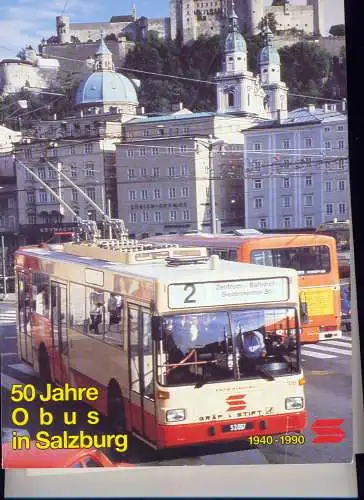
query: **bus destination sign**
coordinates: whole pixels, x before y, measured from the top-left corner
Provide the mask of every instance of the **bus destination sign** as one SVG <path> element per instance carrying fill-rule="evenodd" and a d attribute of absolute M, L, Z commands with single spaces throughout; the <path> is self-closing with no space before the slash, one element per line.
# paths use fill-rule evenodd
<path fill-rule="evenodd" d="M 289 300 L 289 293 L 288 278 L 272 278 L 253 280 L 222 281 L 218 282 L 191 283 L 175 284 L 169 285 L 168 296 L 169 308 L 174 309 L 213 306 L 263 303 Z"/>

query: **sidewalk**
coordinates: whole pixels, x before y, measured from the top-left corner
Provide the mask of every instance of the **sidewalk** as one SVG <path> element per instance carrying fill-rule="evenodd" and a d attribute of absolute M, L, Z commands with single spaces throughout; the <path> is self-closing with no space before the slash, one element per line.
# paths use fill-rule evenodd
<path fill-rule="evenodd" d="M 16 293 L 8 293 L 5 300 L 2 293 L 0 293 L 0 304 L 3 303 L 9 303 L 13 304 L 16 303 L 17 300 Z"/>

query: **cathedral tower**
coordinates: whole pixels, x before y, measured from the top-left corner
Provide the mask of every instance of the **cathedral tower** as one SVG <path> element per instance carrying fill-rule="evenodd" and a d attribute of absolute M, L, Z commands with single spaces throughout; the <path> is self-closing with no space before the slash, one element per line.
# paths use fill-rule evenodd
<path fill-rule="evenodd" d="M 324 11 L 325 9 L 324 0 L 307 0 L 307 5 L 313 7 L 313 28 L 314 34 L 319 35 L 324 35 L 325 31 L 324 20 Z"/>
<path fill-rule="evenodd" d="M 70 28 L 69 17 L 63 16 L 57 16 L 56 18 L 56 22 L 57 34 L 59 41 L 60 44 L 70 43 L 71 39 L 70 34 Z"/>

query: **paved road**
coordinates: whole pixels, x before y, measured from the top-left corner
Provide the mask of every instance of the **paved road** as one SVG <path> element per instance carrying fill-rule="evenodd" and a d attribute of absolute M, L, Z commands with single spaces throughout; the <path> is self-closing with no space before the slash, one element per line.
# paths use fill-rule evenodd
<path fill-rule="evenodd" d="M 176 451 L 172 450 L 164 451 L 157 454 L 142 443 L 132 438 L 129 442 L 129 461 L 146 465 L 200 465 L 212 464 L 216 465 L 239 464 L 341 462 L 352 460 L 351 354 L 351 337 L 346 335 L 343 339 L 326 341 L 316 345 L 306 345 L 301 352 L 306 381 L 306 397 L 309 416 L 308 426 L 305 432 L 306 444 L 298 446 L 282 446 L 277 444 L 250 448 L 245 442 L 231 443 L 220 445 L 191 447 Z M 15 406 L 10 403 L 9 392 L 13 383 L 31 383 L 37 385 L 37 380 L 28 366 L 18 361 L 15 332 L 15 308 L 13 304 L 0 303 L 0 350 L 2 359 L 1 394 L 3 407 L 2 418 L 3 427 L 14 427 L 10 421 L 10 414 Z M 342 428 L 347 435 L 343 443 L 322 445 L 312 444 L 313 434 L 310 427 L 316 419 L 337 419 L 345 419 Z M 83 418 L 89 408 L 81 403 L 62 404 L 62 411 L 77 410 L 80 419 L 74 430 L 88 429 L 92 434 L 96 431 L 95 426 L 87 426 Z M 25 426 L 33 437 L 40 428 L 37 420 L 39 413 L 39 402 L 26 403 L 31 418 Z M 58 405 L 55 403 L 48 408 L 55 415 L 56 421 L 50 432 L 57 433 L 64 431 Z M 98 430 L 103 430 L 106 422 L 102 421 Z"/>

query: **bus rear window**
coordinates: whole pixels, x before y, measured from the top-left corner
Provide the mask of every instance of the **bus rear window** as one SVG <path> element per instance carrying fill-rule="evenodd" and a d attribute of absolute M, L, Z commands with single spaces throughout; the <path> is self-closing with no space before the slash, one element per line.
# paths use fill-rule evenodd
<path fill-rule="evenodd" d="M 299 275 L 307 275 L 324 274 L 330 272 L 330 249 L 325 245 L 320 246 L 300 247 L 265 249 L 253 250 L 251 253 L 251 262 L 255 264 L 271 266 L 275 267 L 292 268 L 296 270 Z"/>

